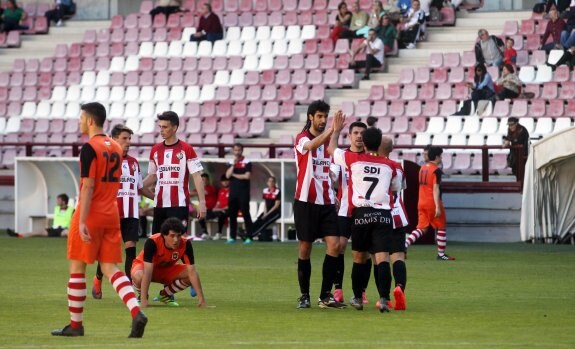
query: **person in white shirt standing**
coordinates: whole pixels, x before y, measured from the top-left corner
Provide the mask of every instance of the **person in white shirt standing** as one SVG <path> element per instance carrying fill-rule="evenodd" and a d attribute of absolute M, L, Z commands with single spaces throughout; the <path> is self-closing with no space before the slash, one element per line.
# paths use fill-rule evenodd
<path fill-rule="evenodd" d="M 351 58 L 350 67 L 356 69 L 361 68 L 365 68 L 365 74 L 362 80 L 369 80 L 372 68 L 379 68 L 383 66 L 384 62 L 384 45 L 382 40 L 378 38 L 375 30 L 370 28 L 367 39 L 358 47 L 354 51 L 350 51 Z M 364 49 L 366 53 L 366 61 L 355 61 L 355 56 Z"/>

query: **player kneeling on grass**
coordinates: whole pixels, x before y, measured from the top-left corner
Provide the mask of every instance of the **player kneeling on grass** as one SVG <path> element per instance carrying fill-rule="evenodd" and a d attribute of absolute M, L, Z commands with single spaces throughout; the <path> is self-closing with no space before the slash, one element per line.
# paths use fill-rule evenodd
<path fill-rule="evenodd" d="M 158 300 L 165 304 L 172 306 L 180 306 L 171 299 L 172 295 L 185 289 L 191 285 L 196 290 L 198 297 L 198 307 L 205 307 L 205 301 L 199 276 L 195 268 L 193 250 L 191 240 L 182 235 L 187 231 L 180 219 L 172 217 L 167 219 L 161 226 L 160 233 L 152 235 L 146 242 L 143 249 L 134 261 L 131 272 L 133 286 L 140 295 L 140 303 L 142 307 L 148 306 L 149 285 L 152 281 L 166 286 L 158 295 Z M 184 263 L 178 263 L 181 259 Z"/>

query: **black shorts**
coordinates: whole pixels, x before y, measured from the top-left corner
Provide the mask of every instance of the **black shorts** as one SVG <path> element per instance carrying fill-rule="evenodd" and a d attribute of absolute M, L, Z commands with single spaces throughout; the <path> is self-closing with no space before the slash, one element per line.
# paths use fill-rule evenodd
<path fill-rule="evenodd" d="M 59 227 L 57 228 L 46 228 L 46 231 L 48 235 L 48 237 L 60 237 L 64 229 L 64 228 Z"/>
<path fill-rule="evenodd" d="M 367 207 L 365 208 L 354 208 L 352 216 L 352 251 L 376 253 L 383 252 L 394 253 L 399 246 L 394 243 L 391 211 Z M 404 249 L 404 245 L 400 248 Z"/>
<path fill-rule="evenodd" d="M 337 218 L 337 222 L 338 232 L 339 236 L 344 237 L 348 239 L 351 237 L 351 234 L 352 218 L 349 217 L 339 216 Z"/>
<path fill-rule="evenodd" d="M 123 242 L 132 241 L 137 242 L 139 238 L 139 232 L 140 226 L 139 219 L 135 218 L 122 218 L 120 221 L 121 231 Z"/>
<path fill-rule="evenodd" d="M 189 216 L 189 212 L 188 207 L 164 207 L 160 208 L 156 207 L 154 209 L 152 229 L 152 234 L 159 233 L 162 223 L 168 218 L 175 217 L 181 220 L 185 227 L 187 227 Z"/>
<path fill-rule="evenodd" d="M 337 214 L 334 205 L 321 205 L 295 200 L 293 205 L 295 226 L 298 240 L 303 241 L 312 242 L 320 238 L 327 236 L 339 236 L 337 226 Z"/>

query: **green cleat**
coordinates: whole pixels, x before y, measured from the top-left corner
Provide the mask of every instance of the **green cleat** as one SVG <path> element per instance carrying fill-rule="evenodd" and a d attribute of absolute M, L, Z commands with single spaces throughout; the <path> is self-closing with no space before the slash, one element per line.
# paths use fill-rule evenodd
<path fill-rule="evenodd" d="M 156 300 L 162 303 L 172 307 L 179 307 L 179 304 L 176 302 L 174 300 L 171 296 L 163 295 L 161 293 L 156 297 L 153 299 Z"/>

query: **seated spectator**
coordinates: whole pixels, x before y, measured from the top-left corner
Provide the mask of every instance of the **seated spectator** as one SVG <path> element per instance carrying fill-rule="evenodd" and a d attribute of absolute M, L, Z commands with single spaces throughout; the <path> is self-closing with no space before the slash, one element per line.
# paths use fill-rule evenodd
<path fill-rule="evenodd" d="M 216 14 L 212 12 L 212 8 L 210 4 L 206 3 L 202 6 L 200 21 L 195 33 L 190 36 L 190 41 L 201 41 L 206 40 L 212 42 L 223 39 L 223 29 L 219 18 Z"/>
<path fill-rule="evenodd" d="M 474 83 L 466 83 L 467 87 L 472 89 L 471 95 L 471 99 L 464 102 L 462 108 L 453 115 L 459 116 L 470 115 L 471 111 L 471 101 L 476 110 L 479 100 L 488 100 L 493 101 L 495 97 L 495 90 L 492 78 L 488 72 L 484 64 L 477 64 L 475 67 Z"/>
<path fill-rule="evenodd" d="M 331 33 L 330 36 L 334 43 L 340 38 L 342 38 L 345 32 L 348 31 L 351 24 L 351 20 L 352 14 L 347 8 L 347 4 L 345 2 L 341 2 L 338 6 L 338 11 L 336 17 L 335 24 L 334 28 Z"/>
<path fill-rule="evenodd" d="M 281 193 L 276 184 L 276 178 L 273 176 L 269 176 L 267 183 L 267 187 L 263 189 L 263 198 L 265 202 L 264 212 L 258 216 L 257 220 L 253 223 L 253 231 L 251 236 L 246 236 L 246 242 L 259 235 L 261 240 L 268 240 L 266 239 L 262 239 L 262 233 L 274 222 L 281 217 Z"/>
<path fill-rule="evenodd" d="M 69 15 L 73 15 L 75 12 L 75 3 L 71 0 L 55 0 L 53 8 L 45 13 L 45 17 L 47 18 L 49 25 L 52 21 L 56 23 L 56 26 L 62 26 L 63 22 L 64 16 Z"/>
<path fill-rule="evenodd" d="M 484 29 L 480 29 L 478 32 L 479 39 L 474 48 L 476 59 L 477 64 L 484 64 L 490 66 L 495 66 L 500 67 L 503 62 L 503 56 L 501 50 L 502 45 L 503 47 L 503 41 L 497 37 L 493 35 L 489 35 L 488 31 Z"/>
<path fill-rule="evenodd" d="M 567 12 L 565 16 L 566 22 L 566 29 L 561 32 L 561 36 L 560 41 L 562 46 L 566 49 L 574 45 L 575 43 L 575 0 L 571 0 L 571 6 Z"/>
<path fill-rule="evenodd" d="M 495 87 L 496 93 L 496 97 L 498 100 L 511 99 L 519 97 L 521 91 L 522 83 L 516 75 L 512 64 L 504 64 L 502 69 L 501 76 L 497 81 Z"/>
<path fill-rule="evenodd" d="M 399 21 L 399 19 L 401 15 L 400 10 L 397 6 L 395 2 L 392 0 L 382 0 L 382 6 L 384 13 L 388 15 L 392 21 L 393 23 L 393 20 Z"/>
<path fill-rule="evenodd" d="M 516 51 L 513 47 L 514 43 L 514 39 L 510 38 L 507 38 L 505 45 L 505 49 L 503 53 L 503 60 L 504 64 L 515 65 L 517 56 L 517 52 Z"/>
<path fill-rule="evenodd" d="M 6 229 L 9 236 L 23 238 L 36 236 L 51 237 L 67 236 L 72 217 L 74 210 L 74 206 L 68 206 L 69 198 L 67 194 L 59 194 L 56 198 L 56 206 L 54 207 L 53 222 L 52 227 L 38 232 L 31 232 L 17 233 L 10 229 Z"/>
<path fill-rule="evenodd" d="M 566 29 L 566 24 L 564 20 L 559 18 L 557 10 L 552 9 L 549 13 L 550 19 L 547 25 L 545 32 L 541 39 L 541 49 L 546 51 L 547 55 L 553 49 L 561 47 L 561 33 Z M 546 43 L 546 42 L 550 35 L 553 39 L 553 42 Z"/>
<path fill-rule="evenodd" d="M 419 38 L 421 32 L 424 32 L 425 14 L 420 8 L 420 4 L 418 0 L 414 0 L 411 5 L 412 6 L 407 13 L 407 15 L 403 22 L 399 36 L 399 47 L 402 48 L 414 49 L 416 47 L 416 43 Z"/>
<path fill-rule="evenodd" d="M 369 18 L 367 24 L 363 28 L 356 30 L 356 37 L 367 37 L 369 29 L 375 29 L 379 25 L 381 16 L 384 14 L 382 7 L 381 1 L 374 1 L 371 9 L 369 14 Z"/>
<path fill-rule="evenodd" d="M 393 51 L 396 38 L 397 40 L 397 30 L 395 26 L 391 24 L 389 16 L 387 15 L 382 16 L 380 25 L 375 28 L 376 33 L 377 37 L 383 41 L 384 47 L 384 54 L 388 54 L 388 53 Z"/>
<path fill-rule="evenodd" d="M 351 23 L 348 31 L 344 33 L 342 37 L 347 38 L 358 38 L 366 35 L 359 32 L 362 28 L 366 27 L 369 19 L 369 15 L 364 11 L 360 10 L 359 2 L 355 1 L 352 6 L 352 12 Z"/>
<path fill-rule="evenodd" d="M 21 8 L 17 4 L 15 0 L 7 0 L 7 6 L 2 13 L 1 17 L 3 25 L 3 31 L 7 32 L 15 30 L 27 30 L 29 27 L 21 23 L 27 19 L 27 13 Z"/>
<path fill-rule="evenodd" d="M 519 153 L 523 156 L 523 164 L 525 163 L 529 151 L 530 137 L 528 132 L 526 128 L 519 124 L 519 119 L 515 117 L 510 117 L 508 120 L 508 131 L 507 135 L 503 137 L 503 147 L 508 148 L 512 146 L 521 145 L 523 146 L 523 151 Z M 507 157 L 507 165 L 512 169 L 512 173 L 516 176 L 517 158 L 517 153 L 511 149 Z"/>
<path fill-rule="evenodd" d="M 559 60 L 554 64 L 547 64 L 552 67 L 553 72 L 558 66 L 563 65 L 567 65 L 572 72 L 574 65 L 575 67 L 575 45 L 574 45 L 569 48 L 564 50 L 563 54 Z"/>
<path fill-rule="evenodd" d="M 167 17 L 173 13 L 181 12 L 181 9 L 183 0 L 159 0 L 156 7 L 150 11 L 150 16 L 151 14 L 152 19 L 158 14 L 163 13 Z"/>
<path fill-rule="evenodd" d="M 384 60 L 384 45 L 382 40 L 377 37 L 375 30 L 370 29 L 368 36 L 360 46 L 355 49 L 355 51 L 350 51 L 351 59 L 350 67 L 356 69 L 365 67 L 365 74 L 362 80 L 369 80 L 372 68 L 378 68 L 383 66 Z M 366 50 L 366 60 L 357 62 L 355 60 L 355 56 L 362 50 Z"/>

